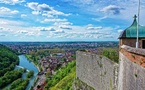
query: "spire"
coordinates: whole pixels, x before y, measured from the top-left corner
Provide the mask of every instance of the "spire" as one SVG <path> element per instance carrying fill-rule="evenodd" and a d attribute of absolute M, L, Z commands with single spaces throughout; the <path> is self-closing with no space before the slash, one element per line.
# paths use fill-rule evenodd
<path fill-rule="evenodd" d="M 134 18 L 134 20 L 131 26 L 135 26 L 136 28 L 137 22 L 136 17 L 137 19 L 136 13 L 133 18 Z"/>
<path fill-rule="evenodd" d="M 136 19 L 137 18 L 136 13 L 133 18 Z"/>

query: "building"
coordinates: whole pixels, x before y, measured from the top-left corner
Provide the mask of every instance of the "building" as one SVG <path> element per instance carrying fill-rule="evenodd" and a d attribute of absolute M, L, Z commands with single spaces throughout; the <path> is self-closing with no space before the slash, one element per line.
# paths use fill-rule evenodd
<path fill-rule="evenodd" d="M 136 21 L 137 16 L 135 14 L 134 19 L 134 20 L 131 26 L 127 28 L 123 31 L 119 37 L 120 41 L 119 43 L 121 44 L 118 46 L 127 45 L 132 47 L 136 47 L 136 43 L 137 33 L 137 19 Z M 139 39 L 138 38 L 139 42 L 139 48 L 145 48 L 145 26 L 143 26 L 139 25 L 138 29 L 138 33 Z"/>

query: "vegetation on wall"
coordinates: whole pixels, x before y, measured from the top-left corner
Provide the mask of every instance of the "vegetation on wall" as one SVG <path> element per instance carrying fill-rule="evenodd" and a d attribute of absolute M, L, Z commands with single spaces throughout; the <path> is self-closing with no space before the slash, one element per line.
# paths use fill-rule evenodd
<path fill-rule="evenodd" d="M 85 83 L 78 78 L 75 78 L 73 85 L 73 89 L 78 90 L 82 89 L 83 90 L 95 90 L 95 89 Z"/>

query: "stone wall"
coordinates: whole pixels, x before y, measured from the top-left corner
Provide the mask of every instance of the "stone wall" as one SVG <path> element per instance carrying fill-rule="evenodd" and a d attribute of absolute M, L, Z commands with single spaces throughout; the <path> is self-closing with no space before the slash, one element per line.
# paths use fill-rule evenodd
<path fill-rule="evenodd" d="M 128 38 L 130 39 L 126 39 L 122 38 L 124 39 L 120 39 L 120 43 L 119 41 L 120 45 L 118 46 L 127 45 L 132 47 L 136 47 L 136 38 L 132 39 Z M 142 39 L 139 39 L 139 47 L 142 48 Z"/>
<path fill-rule="evenodd" d="M 99 56 L 98 55 L 87 52 L 77 51 L 76 54 L 76 69 L 77 67 L 76 72 L 76 74 L 77 78 L 78 78 L 88 85 L 92 87 L 96 90 L 115 90 L 117 89 L 118 69 L 118 64 L 117 64 L 109 59 L 105 57 Z"/>
<path fill-rule="evenodd" d="M 95 89 L 89 86 L 85 83 L 77 78 L 76 78 L 73 83 L 72 86 L 72 90 L 95 90 Z"/>
<path fill-rule="evenodd" d="M 142 64 L 137 63 L 139 60 L 139 62 L 143 63 L 145 62 L 141 62 L 141 61 L 145 59 L 145 55 L 144 57 L 145 53 L 144 55 L 145 51 L 142 49 L 137 49 L 126 46 L 122 46 L 119 54 L 120 63 L 119 66 L 119 73 L 118 86 L 118 90 L 145 90 L 145 69 L 142 65 Z"/>

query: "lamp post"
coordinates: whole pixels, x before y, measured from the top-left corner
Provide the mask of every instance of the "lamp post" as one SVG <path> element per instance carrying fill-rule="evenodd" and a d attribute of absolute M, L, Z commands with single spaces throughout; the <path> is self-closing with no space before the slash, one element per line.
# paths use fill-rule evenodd
<path fill-rule="evenodd" d="M 140 0 L 138 0 L 138 18 L 137 29 L 137 33 L 136 44 L 136 48 L 138 48 L 139 47 L 138 36 L 139 22 L 139 18 L 140 8 Z"/>

